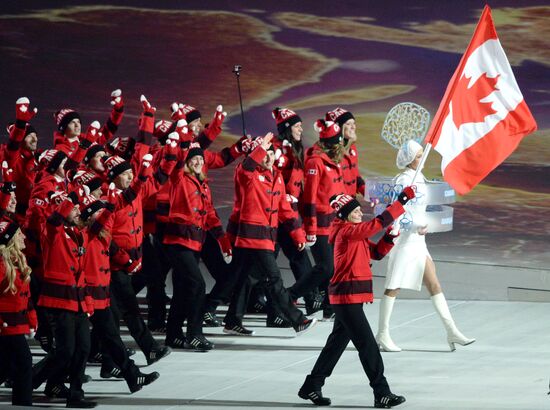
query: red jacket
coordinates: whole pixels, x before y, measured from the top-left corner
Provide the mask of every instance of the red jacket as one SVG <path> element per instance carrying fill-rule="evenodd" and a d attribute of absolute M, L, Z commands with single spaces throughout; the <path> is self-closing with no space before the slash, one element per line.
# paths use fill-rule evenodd
<path fill-rule="evenodd" d="M 274 143 L 276 149 L 275 153 L 276 159 L 275 164 L 277 168 L 282 174 L 287 194 L 288 194 L 299 200 L 301 199 L 304 188 L 304 171 L 303 167 L 295 156 L 291 146 L 286 140 L 282 141 L 279 140 Z M 296 202 L 291 204 L 294 210 L 298 210 L 298 203 Z"/>
<path fill-rule="evenodd" d="M 37 172 L 37 163 L 34 157 L 34 153 L 23 147 L 24 141 L 25 128 L 19 128 L 17 121 L 10 133 L 10 139 L 5 152 L 5 159 L 8 163 L 9 168 L 13 169 L 14 181 L 16 184 L 16 192 L 17 203 L 16 212 L 18 222 L 21 226 L 24 222 L 25 216 Z"/>
<path fill-rule="evenodd" d="M 84 255 L 87 244 L 86 237 L 77 228 L 65 225 L 65 219 L 75 205 L 67 198 L 48 218 L 42 233 L 42 238 L 41 242 L 44 268 L 42 288 L 38 303 L 39 306 L 62 309 L 76 312 L 80 309 L 85 312 L 93 313 L 93 304 L 90 297 L 86 295 L 86 285 L 84 269 Z"/>
<path fill-rule="evenodd" d="M 38 175 L 38 181 L 32 191 L 28 210 L 27 208 L 26 219 L 23 228 L 26 237 L 25 241 L 26 245 L 24 252 L 27 258 L 27 263 L 33 268 L 33 275 L 41 280 L 43 271 L 41 243 L 41 236 L 47 217 L 50 213 L 48 201 L 48 192 L 66 191 L 66 185 L 64 181 L 59 178 L 44 171 Z"/>
<path fill-rule="evenodd" d="M 31 328 L 36 330 L 37 326 L 36 314 L 30 301 L 29 281 L 23 281 L 21 272 L 17 270 L 14 284 L 17 290 L 14 295 L 10 290 L 6 291 L 7 287 L 6 267 L 2 259 L 0 261 L 0 336 L 28 334 Z"/>
<path fill-rule="evenodd" d="M 341 165 L 344 184 L 346 191 L 345 191 L 348 195 L 355 196 L 359 193 L 363 196 L 365 196 L 365 182 L 359 173 L 358 162 L 358 152 L 355 144 L 352 144 L 349 150 L 348 154 L 344 155 Z"/>
<path fill-rule="evenodd" d="M 223 148 L 220 152 L 212 152 L 206 149 L 201 145 L 204 150 L 204 160 L 203 173 L 206 175 L 209 169 L 217 169 L 225 167 L 231 163 L 242 154 L 238 148 L 238 142 L 231 146 Z M 167 181 L 169 182 L 160 188 L 156 196 L 156 210 L 154 214 L 149 210 L 146 216 L 149 222 L 156 217 L 157 230 L 163 233 L 169 220 L 170 208 L 170 191 L 171 181 Z M 178 169 L 182 169 L 185 161 L 185 150 L 181 156 L 176 167 Z M 203 133 L 194 141 L 199 142 Z M 202 142 L 209 141 L 205 136 Z"/>
<path fill-rule="evenodd" d="M 114 214 L 107 209 L 104 209 L 87 231 L 88 238 L 86 252 L 84 256 L 83 267 L 86 276 L 87 290 L 87 294 L 92 298 L 94 310 L 104 309 L 110 306 L 110 286 L 111 276 L 109 252 L 110 244 L 111 240 L 110 236 L 106 237 L 101 237 L 98 233 L 102 230 L 108 232 L 112 229 Z"/>
<path fill-rule="evenodd" d="M 126 204 L 116 211 L 113 224 L 112 235 L 112 240 L 110 249 L 111 265 L 111 270 L 124 270 L 128 258 L 134 261 L 140 261 L 142 257 L 143 227 L 143 202 L 158 191 L 159 187 L 167 181 L 169 176 L 162 171 L 163 166 L 162 162 L 155 172 L 154 176 L 141 183 L 140 182 L 139 176 L 134 179 L 133 186 L 136 187 L 135 183 L 139 183 L 139 188 L 131 189 L 126 189 L 122 194 L 125 198 Z M 176 160 L 169 160 L 170 165 L 165 168 L 166 172 L 171 173 Z"/>
<path fill-rule="evenodd" d="M 186 173 L 183 167 L 171 174 L 169 199 L 170 203 L 168 222 L 164 234 L 163 244 L 178 244 L 199 252 L 206 238 L 206 232 L 210 231 L 216 239 L 221 238 L 224 234 L 219 217 L 213 205 L 207 179 L 201 182 L 193 175 Z"/>
<path fill-rule="evenodd" d="M 259 145 L 236 169 L 236 189 L 240 192 L 234 197 L 240 201 L 235 203 L 233 214 L 238 216 L 238 221 L 233 230 L 235 237 L 235 245 L 244 248 L 274 250 L 277 228 L 280 223 L 288 230 L 295 244 L 305 243 L 305 234 L 299 223 L 296 212 L 292 210 L 291 206 L 286 197 L 285 185 L 281 173 L 275 169 L 271 171 L 261 168 L 260 164 L 267 152 Z"/>
<path fill-rule="evenodd" d="M 404 212 L 403 206 L 399 202 L 395 202 L 379 216 L 368 222 L 354 223 L 337 219 L 332 223 L 329 238 L 329 242 L 334 245 L 334 273 L 328 288 L 330 304 L 349 304 L 369 302 L 373 302 L 372 275 L 370 267 L 370 259 L 381 260 L 393 247 L 393 236 L 387 232 L 377 244 L 367 239 L 385 228 L 390 226 L 392 222 Z"/>
<path fill-rule="evenodd" d="M 303 197 L 303 213 L 304 225 L 307 235 L 329 235 L 331 222 L 335 219 L 335 213 L 333 209 L 330 205 L 330 198 L 334 195 L 346 192 L 343 181 L 343 175 L 340 165 L 334 164 L 324 152 L 314 145 L 313 147 L 309 148 L 306 154 L 306 166 L 305 185 Z"/>

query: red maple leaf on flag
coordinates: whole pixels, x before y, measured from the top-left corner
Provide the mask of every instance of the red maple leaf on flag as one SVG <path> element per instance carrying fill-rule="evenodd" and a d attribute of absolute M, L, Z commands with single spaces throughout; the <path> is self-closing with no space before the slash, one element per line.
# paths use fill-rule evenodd
<path fill-rule="evenodd" d="M 495 77 L 489 77 L 485 73 L 479 77 L 471 87 L 468 87 L 471 78 L 467 78 L 464 74 L 459 80 L 453 94 L 452 100 L 452 112 L 453 120 L 457 128 L 466 123 L 472 123 L 483 122 L 486 116 L 496 113 L 492 106 L 492 102 L 482 102 L 480 101 L 497 89 L 496 86 L 499 76 Z"/>

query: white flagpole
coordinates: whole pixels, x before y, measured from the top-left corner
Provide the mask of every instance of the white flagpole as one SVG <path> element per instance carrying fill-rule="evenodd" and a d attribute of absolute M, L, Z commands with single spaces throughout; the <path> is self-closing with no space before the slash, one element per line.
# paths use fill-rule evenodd
<path fill-rule="evenodd" d="M 432 146 L 431 143 L 427 143 L 424 149 L 424 151 L 420 161 L 416 169 L 416 171 L 410 185 L 414 185 L 414 184 L 419 173 L 423 168 L 428 155 L 431 150 Z"/>

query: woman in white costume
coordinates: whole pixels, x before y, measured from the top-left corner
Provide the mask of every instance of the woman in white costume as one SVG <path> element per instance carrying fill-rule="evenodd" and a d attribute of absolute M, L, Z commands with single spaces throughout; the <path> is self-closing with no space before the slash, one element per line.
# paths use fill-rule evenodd
<path fill-rule="evenodd" d="M 400 221 L 396 221 L 396 226 L 401 225 L 401 234 L 395 241 L 395 245 L 389 255 L 388 269 L 386 274 L 385 291 L 381 303 L 379 317 L 379 328 L 376 339 L 382 351 L 397 352 L 402 351 L 391 339 L 389 331 L 389 322 L 395 300 L 401 288 L 420 291 L 423 282 L 429 292 L 435 309 L 443 322 L 447 333 L 447 338 L 451 351 L 455 350 L 455 344 L 466 345 L 473 343 L 475 339 L 467 338 L 458 330 L 452 317 L 438 279 L 434 263 L 426 246 L 425 237 L 428 230 L 426 219 L 426 189 L 425 178 L 420 171 L 415 181 L 416 191 L 416 198 L 405 206 L 406 212 Z M 404 186 L 412 185 L 412 181 L 420 162 L 423 152 L 422 146 L 413 140 L 408 140 L 398 151 L 396 162 L 398 168 L 405 170 L 395 178 L 395 183 Z"/>

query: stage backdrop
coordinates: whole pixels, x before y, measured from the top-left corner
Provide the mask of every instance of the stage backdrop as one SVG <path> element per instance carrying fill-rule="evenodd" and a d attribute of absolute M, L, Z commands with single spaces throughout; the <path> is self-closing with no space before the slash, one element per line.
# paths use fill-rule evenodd
<path fill-rule="evenodd" d="M 139 97 L 143 92 L 158 109 L 158 118 L 169 118 L 169 103 L 178 101 L 198 107 L 207 122 L 219 103 L 229 113 L 218 148 L 235 140 L 242 133 L 235 76 L 231 72 L 234 64 L 242 65 L 241 85 L 248 133 L 257 136 L 276 129 L 270 111 L 277 105 L 292 108 L 303 118 L 306 145 L 311 145 L 317 138 L 311 124 L 328 110 L 340 105 L 353 112 L 357 120 L 361 171 L 365 177 L 396 175 L 395 150 L 379 138 L 385 114 L 396 102 L 411 101 L 423 105 L 434 115 L 447 84 L 470 39 L 485 1 L 354 1 L 330 2 L 308 1 L 194 1 L 177 2 L 132 0 L 128 1 L 72 1 L 68 7 L 65 1 L 3 1 L 0 6 L 0 118 L 5 123 L 13 119 L 15 99 L 25 95 L 40 109 L 35 123 L 42 147 L 52 146 L 53 114 L 58 108 L 71 107 L 81 112 L 85 128 L 93 119 L 103 121 L 108 116 L 111 89 L 122 88 L 126 103 L 125 118 L 119 135 L 134 135 L 140 110 Z M 428 242 L 434 255 L 438 260 L 468 261 L 501 265 L 546 268 L 550 263 L 548 248 L 550 225 L 550 115 L 550 47 L 550 8 L 545 1 L 490 1 L 496 26 L 520 87 L 538 123 L 540 131 L 524 139 L 517 151 L 481 184 L 455 204 L 455 229 L 452 233 L 430 235 Z M 232 201 L 232 168 L 211 173 L 216 202 L 224 215 Z M 439 155 L 432 151 L 424 174 L 431 178 L 440 177 Z"/>

